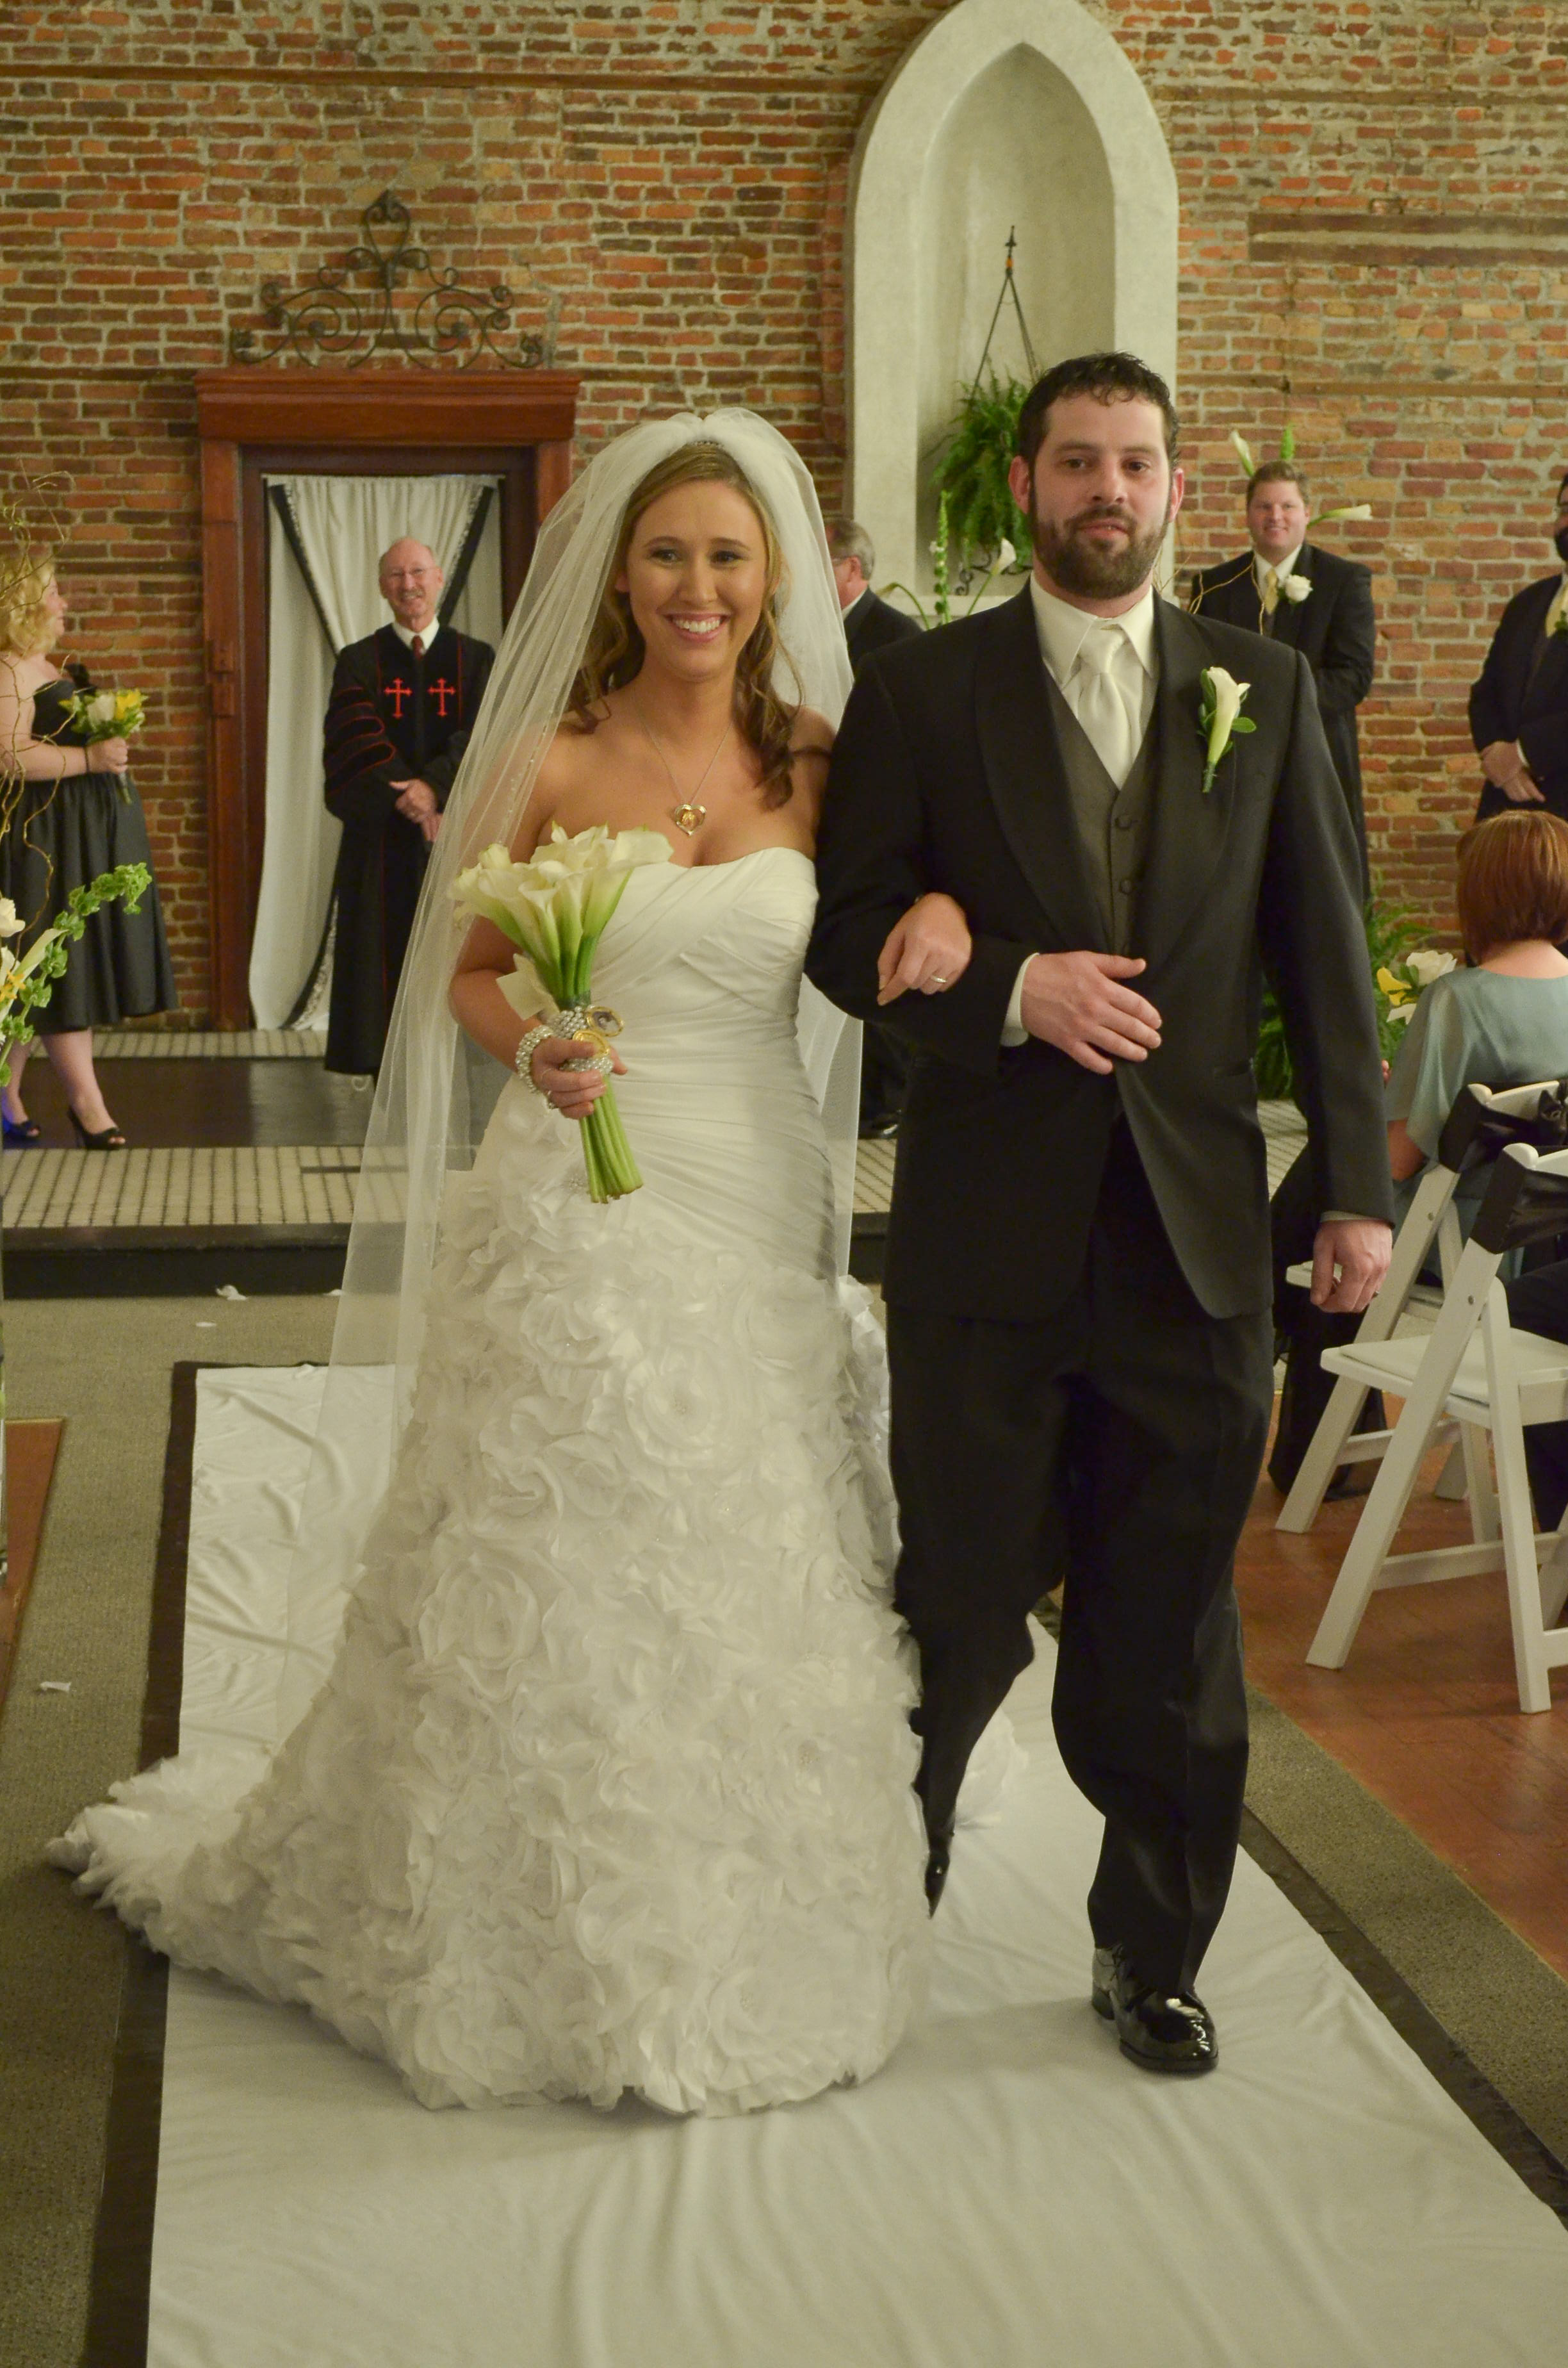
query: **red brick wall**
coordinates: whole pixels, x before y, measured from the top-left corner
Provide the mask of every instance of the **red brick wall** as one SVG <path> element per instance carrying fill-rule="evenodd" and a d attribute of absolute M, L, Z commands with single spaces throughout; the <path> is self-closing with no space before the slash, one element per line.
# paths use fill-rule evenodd
<path fill-rule="evenodd" d="M 273 11 L 225 0 L 108 1 L 86 17 L 22 6 L 10 11 L 0 149 L 0 403 L 6 462 L 74 479 L 69 578 L 81 651 L 101 673 L 161 694 L 139 767 L 187 1010 L 205 1002 L 207 932 L 193 371 L 225 360 L 229 328 L 258 324 L 257 282 L 297 283 L 349 245 L 362 206 L 395 183 L 437 260 L 480 284 L 528 260 L 565 298 L 559 363 L 583 373 L 585 450 L 651 406 L 740 399 L 761 404 L 800 445 L 831 505 L 840 490 L 844 413 L 841 237 L 848 158 L 866 108 L 939 0 L 533 0 L 533 6 L 309 6 Z M 1371 525 L 1335 530 L 1335 545 L 1373 564 L 1382 627 L 1379 684 L 1362 716 L 1375 854 L 1386 885 L 1437 917 L 1449 907 L 1452 839 L 1474 800 L 1463 697 L 1503 599 L 1550 564 L 1541 526 L 1553 472 L 1568 462 L 1562 408 L 1568 235 L 1568 28 L 1549 6 L 1414 13 L 1403 0 L 1113 0 L 1098 10 L 1146 82 L 1176 162 L 1183 211 L 1180 388 L 1192 471 L 1184 562 L 1234 549 L 1239 483 L 1225 437 L 1233 424 L 1270 450 L 1287 371 L 1302 456 L 1323 493 L 1374 502 Z"/>

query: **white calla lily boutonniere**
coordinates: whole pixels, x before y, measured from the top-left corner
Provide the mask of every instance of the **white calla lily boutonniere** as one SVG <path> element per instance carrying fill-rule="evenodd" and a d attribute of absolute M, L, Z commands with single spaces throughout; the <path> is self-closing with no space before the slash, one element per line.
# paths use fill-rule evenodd
<path fill-rule="evenodd" d="M 1228 751 L 1234 736 L 1255 732 L 1256 723 L 1240 712 L 1251 684 L 1238 682 L 1227 670 L 1217 666 L 1205 669 L 1200 677 L 1202 692 L 1199 735 L 1206 755 L 1201 791 L 1206 795 L 1212 787 L 1219 764 Z"/>

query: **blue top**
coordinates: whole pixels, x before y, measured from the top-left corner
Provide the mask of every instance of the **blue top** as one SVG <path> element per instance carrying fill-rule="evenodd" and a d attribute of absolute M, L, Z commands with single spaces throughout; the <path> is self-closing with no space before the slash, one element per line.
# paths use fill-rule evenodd
<path fill-rule="evenodd" d="M 1479 1083 L 1497 1089 L 1568 1076 L 1568 977 L 1528 978 L 1469 967 L 1440 976 L 1421 995 L 1393 1060 L 1384 1096 L 1387 1118 L 1403 1120 L 1411 1137 L 1428 1161 L 1435 1157 L 1443 1127 L 1465 1084 Z M 1461 1194 L 1461 1223 L 1466 1233 L 1490 1172 L 1484 1167 Z M 1418 1174 L 1394 1188 L 1397 1217 L 1403 1218 L 1419 1179 Z"/>

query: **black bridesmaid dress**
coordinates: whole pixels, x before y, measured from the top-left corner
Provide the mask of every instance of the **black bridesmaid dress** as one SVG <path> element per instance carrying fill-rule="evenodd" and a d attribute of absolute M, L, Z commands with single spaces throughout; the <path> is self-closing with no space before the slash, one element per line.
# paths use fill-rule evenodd
<path fill-rule="evenodd" d="M 103 872 L 136 861 L 152 866 L 145 818 L 130 776 L 98 772 L 26 783 L 16 815 L 0 837 L 0 892 L 9 897 L 28 927 L 11 948 L 22 953 L 62 909 L 70 892 Z M 119 902 L 103 907 L 88 921 L 84 938 L 70 947 L 68 965 L 35 1023 L 40 1036 L 114 1025 L 123 1019 L 176 1008 L 176 995 L 155 882 L 131 915 Z M 91 683 L 60 677 L 35 693 L 33 737 L 64 747 L 84 746 L 83 734 L 66 720 L 70 700 Z"/>

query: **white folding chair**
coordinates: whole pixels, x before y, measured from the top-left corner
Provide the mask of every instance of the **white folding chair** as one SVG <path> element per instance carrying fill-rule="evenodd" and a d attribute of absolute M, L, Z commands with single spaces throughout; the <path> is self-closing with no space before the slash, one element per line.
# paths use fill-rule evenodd
<path fill-rule="evenodd" d="M 1559 1531 L 1536 1536 L 1525 1459 L 1524 1425 L 1568 1418 L 1568 1345 L 1512 1328 L 1498 1269 L 1508 1250 L 1568 1231 L 1568 1151 L 1540 1157 L 1531 1145 L 1516 1143 L 1506 1147 L 1429 1336 L 1357 1341 L 1324 1352 L 1323 1364 L 1346 1380 L 1402 1395 L 1405 1401 L 1307 1657 L 1319 1667 L 1343 1667 L 1374 1589 L 1438 1581 L 1500 1568 L 1505 1569 L 1520 1705 L 1528 1713 L 1551 1709 L 1550 1669 L 1568 1664 L 1568 1627 L 1558 1624 L 1568 1588 L 1568 1512 Z M 1493 1436 L 1500 1534 L 1451 1549 L 1390 1554 L 1423 1459 L 1433 1441 L 1452 1435 L 1453 1426 Z"/>
<path fill-rule="evenodd" d="M 1519 1128 L 1534 1122 L 1542 1095 L 1561 1091 L 1553 1080 L 1497 1091 L 1478 1083 L 1465 1087 L 1442 1130 L 1436 1157 L 1423 1177 L 1395 1239 L 1388 1277 L 1362 1319 L 1354 1345 L 1358 1349 L 1391 1338 L 1408 1308 L 1436 1311 L 1455 1276 L 1463 1245 L 1453 1198 L 1462 1172 L 1495 1156 Z M 1301 1533 L 1312 1529 L 1335 1471 L 1344 1463 L 1379 1460 L 1385 1454 L 1393 1435 L 1391 1430 L 1356 1431 L 1369 1385 L 1345 1374 L 1329 1398 L 1276 1523 L 1278 1531 Z M 1473 1536 L 1477 1544 L 1498 1536 L 1496 1508 L 1483 1438 L 1473 1425 L 1458 1429 L 1455 1463 L 1462 1459 L 1463 1487 L 1451 1485 L 1449 1466 L 1437 1485 L 1439 1496 L 1468 1495 Z M 1436 1235 L 1443 1291 L 1435 1291 L 1419 1280 Z M 1308 1286 L 1312 1269 L 1305 1265 L 1288 1269 L 1288 1281 Z"/>

